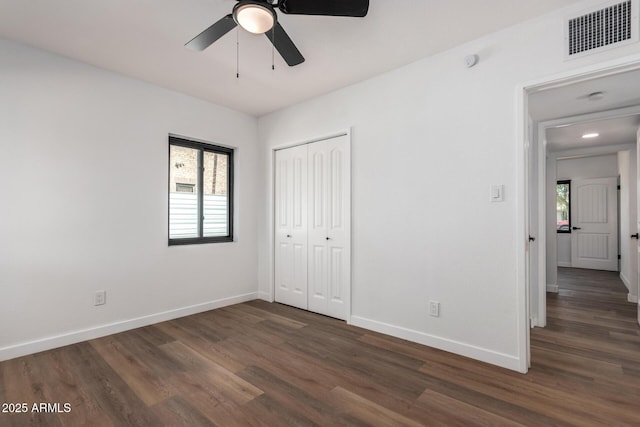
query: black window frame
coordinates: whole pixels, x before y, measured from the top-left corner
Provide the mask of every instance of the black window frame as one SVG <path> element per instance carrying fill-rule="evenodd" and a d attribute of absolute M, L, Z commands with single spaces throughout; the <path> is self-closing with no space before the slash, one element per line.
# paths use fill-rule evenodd
<path fill-rule="evenodd" d="M 170 193 L 171 179 L 170 174 L 171 166 L 171 146 L 177 146 L 195 149 L 200 151 L 197 168 L 198 172 L 197 180 L 198 214 L 199 218 L 198 229 L 198 233 L 201 237 L 179 238 L 170 238 L 170 199 L 167 200 L 167 234 L 169 246 L 214 243 L 229 242 L 233 242 L 233 226 L 234 218 L 233 214 L 234 188 L 234 149 L 203 142 L 195 141 L 180 137 L 170 135 L 168 146 L 168 193 Z M 227 170 L 227 195 L 228 199 L 227 214 L 227 226 L 228 234 L 225 236 L 202 236 L 204 219 L 203 214 L 203 209 L 204 189 L 203 185 L 204 164 L 203 166 L 205 152 L 228 155 Z"/>
<path fill-rule="evenodd" d="M 568 204 L 568 229 L 566 230 L 558 230 L 557 227 L 557 223 L 556 226 L 556 232 L 559 234 L 566 234 L 571 233 L 571 180 L 558 180 L 556 184 L 557 185 L 564 185 L 564 184 L 568 185 L 568 193 L 569 197 Z M 557 192 L 556 194 L 556 199 L 557 197 Z"/>

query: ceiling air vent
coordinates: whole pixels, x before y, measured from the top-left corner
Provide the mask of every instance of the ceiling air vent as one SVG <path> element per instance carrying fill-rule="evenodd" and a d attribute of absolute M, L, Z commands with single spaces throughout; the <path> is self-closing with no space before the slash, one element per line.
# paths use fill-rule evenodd
<path fill-rule="evenodd" d="M 588 13 L 570 17 L 566 22 L 566 55 L 568 59 L 617 47 L 621 45 L 638 41 L 638 0 L 621 1 L 610 3 L 605 7 Z"/>

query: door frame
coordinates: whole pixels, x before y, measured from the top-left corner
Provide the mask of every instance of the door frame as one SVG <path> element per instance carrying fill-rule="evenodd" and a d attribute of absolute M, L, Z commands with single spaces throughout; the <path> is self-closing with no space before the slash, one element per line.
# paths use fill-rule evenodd
<path fill-rule="evenodd" d="M 275 177 L 276 172 L 275 163 L 275 157 L 277 151 L 289 148 L 313 143 L 339 137 L 346 136 L 351 160 L 352 158 L 352 135 L 351 126 L 347 129 L 311 138 L 285 143 L 275 145 L 270 148 L 271 185 L 269 186 L 270 194 L 267 199 L 271 204 L 269 223 L 269 267 L 270 271 L 269 278 L 269 295 L 262 294 L 261 298 L 270 302 L 275 302 L 275 250 L 276 240 L 274 223 L 275 219 L 275 184 L 276 186 Z M 353 257 L 353 207 L 352 203 L 353 197 L 353 179 L 351 179 L 350 198 L 349 202 L 350 206 L 350 215 L 351 231 L 349 237 L 351 243 L 350 260 L 350 274 L 347 292 L 346 313 L 346 323 L 351 325 L 352 307 Z M 352 176 L 352 162 L 348 163 L 349 175 Z"/>
<path fill-rule="evenodd" d="M 546 322 L 546 245 L 547 241 L 546 198 L 545 184 L 546 180 L 546 152 L 545 129 L 552 125 L 566 124 L 567 119 L 575 124 L 575 120 L 565 118 L 536 123 L 530 121 L 528 109 L 528 96 L 536 92 L 564 86 L 571 84 L 640 69 L 640 55 L 636 54 L 615 60 L 587 66 L 559 74 L 523 83 L 516 87 L 516 142 L 517 188 L 517 226 L 516 230 L 517 242 L 516 248 L 517 270 L 517 334 L 518 370 L 523 373 L 527 372 L 530 365 L 530 341 L 529 330 L 531 326 L 544 326 Z M 529 236 L 536 236 L 536 251 L 538 258 L 537 283 L 530 283 L 531 274 L 528 261 L 530 248 Z M 538 184 L 542 182 L 534 193 L 531 187 L 529 172 L 532 158 L 528 153 L 537 153 L 537 161 Z M 538 312 L 532 317 L 530 304 L 531 286 L 538 286 Z M 529 215 L 537 215 L 537 229 L 533 230 L 529 228 Z M 537 202 L 537 212 L 530 212 L 533 197 Z M 594 116 L 603 117 L 601 113 L 593 113 Z M 532 319 L 536 320 L 537 325 L 532 325 Z"/>
<path fill-rule="evenodd" d="M 549 120 L 538 123 L 537 128 L 537 138 L 534 143 L 537 147 L 538 158 L 546 160 L 538 163 L 537 167 L 539 180 L 538 189 L 542 189 L 538 194 L 538 230 L 532 230 L 538 237 L 535 242 L 540 244 L 537 249 L 539 259 L 538 264 L 538 282 L 530 285 L 537 287 L 538 303 L 538 311 L 531 314 L 531 326 L 546 327 L 546 292 L 550 290 L 547 281 L 547 271 L 550 266 L 547 265 L 547 242 L 551 236 L 556 237 L 555 229 L 547 227 L 548 221 L 546 208 L 548 191 L 547 172 L 547 158 L 555 166 L 557 160 L 613 154 L 617 152 L 630 149 L 632 144 L 613 145 L 604 147 L 581 148 L 556 152 L 551 155 L 547 154 L 545 134 L 548 128 L 615 118 L 640 114 L 640 106 L 628 107 Z M 554 182 L 558 176 L 554 174 Z"/>
<path fill-rule="evenodd" d="M 640 327 L 640 245 L 637 244 L 636 249 L 634 253 L 638 268 L 638 279 L 636 284 L 637 288 L 636 300 L 637 308 L 637 322 Z M 640 129 L 638 129 L 636 137 L 636 186 L 640 181 L 639 177 L 640 171 L 640 153 L 637 151 L 640 150 Z M 636 210 L 636 227 L 635 229 L 636 233 L 640 231 L 640 219 L 638 215 L 638 211 L 640 211 L 640 197 L 637 196 L 640 195 L 640 188 L 636 187 Z M 632 302 L 629 297 L 627 298 Z"/>

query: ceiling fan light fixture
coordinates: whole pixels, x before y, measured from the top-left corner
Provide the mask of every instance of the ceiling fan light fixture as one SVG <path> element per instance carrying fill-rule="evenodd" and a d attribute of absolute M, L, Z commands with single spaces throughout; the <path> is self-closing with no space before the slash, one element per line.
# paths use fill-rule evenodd
<path fill-rule="evenodd" d="M 233 16 L 235 21 L 244 29 L 255 34 L 262 34 L 270 30 L 274 25 L 276 21 L 276 14 L 272 7 L 267 2 L 253 1 L 241 1 L 233 8 Z"/>

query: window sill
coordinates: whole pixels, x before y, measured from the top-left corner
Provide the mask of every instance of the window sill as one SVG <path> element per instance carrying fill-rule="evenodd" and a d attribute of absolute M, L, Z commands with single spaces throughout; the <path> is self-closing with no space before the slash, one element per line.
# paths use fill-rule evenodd
<path fill-rule="evenodd" d="M 171 246 L 189 245 L 196 244 L 221 243 L 229 242 L 233 242 L 233 236 L 224 236 L 222 237 L 213 237 L 193 238 L 171 239 L 168 240 L 168 245 Z"/>

